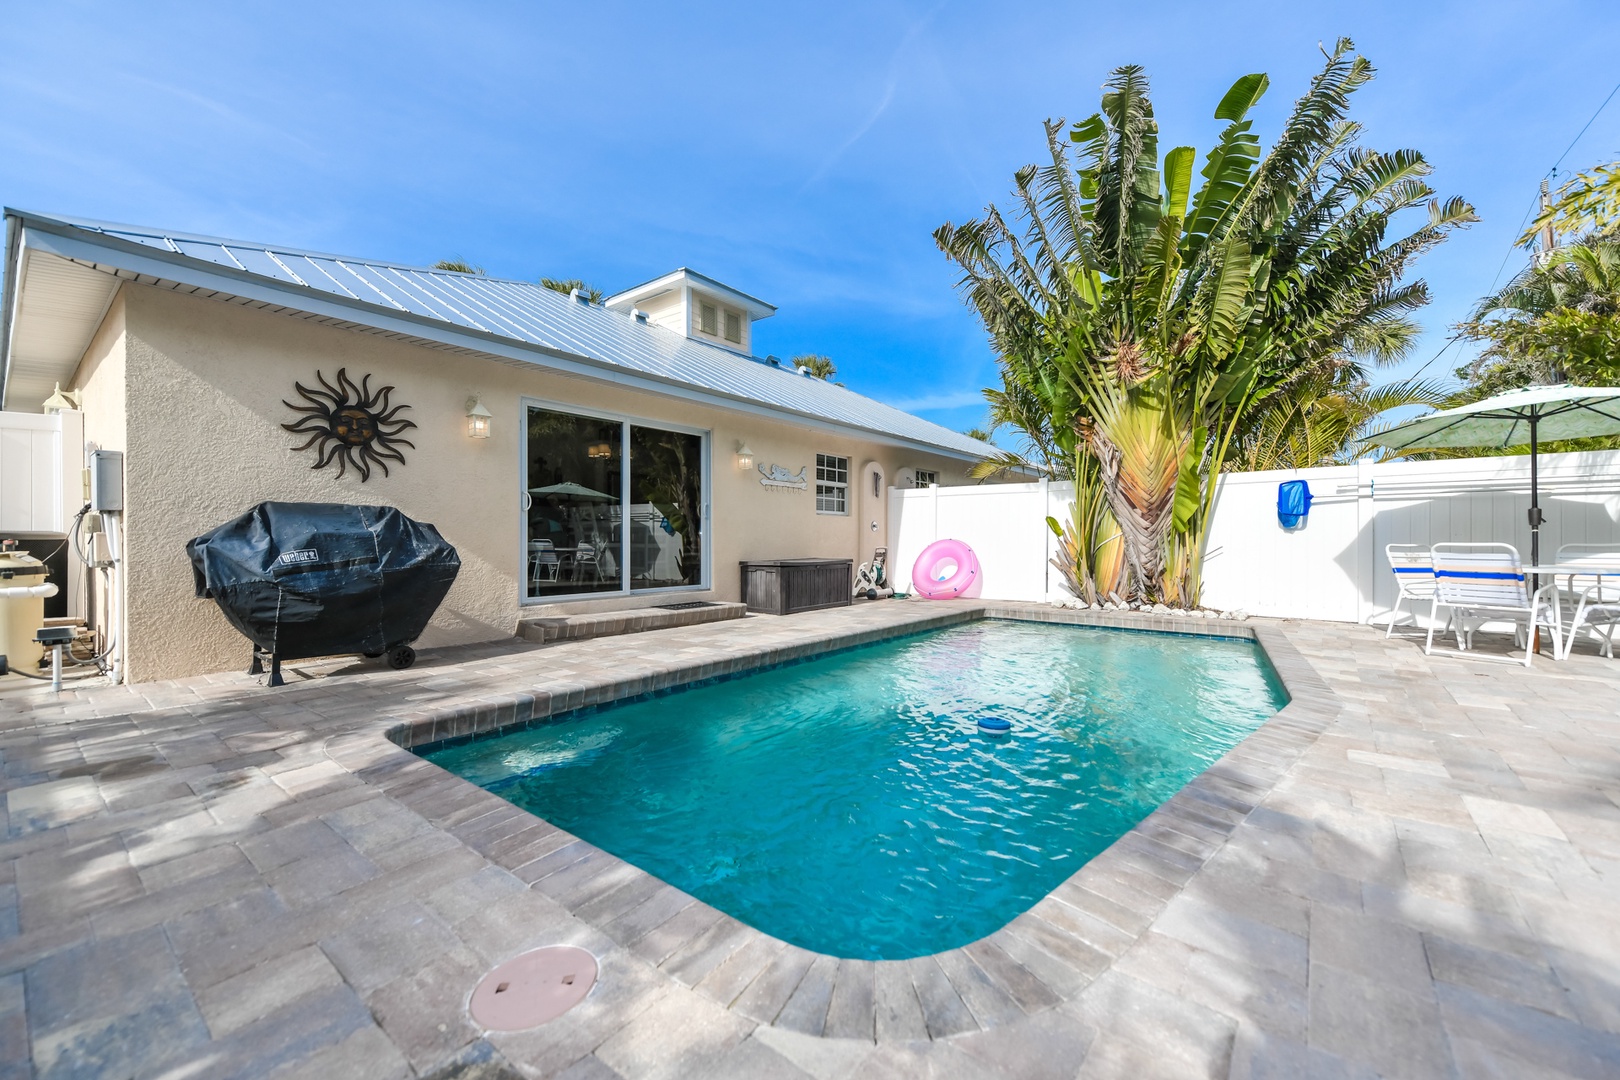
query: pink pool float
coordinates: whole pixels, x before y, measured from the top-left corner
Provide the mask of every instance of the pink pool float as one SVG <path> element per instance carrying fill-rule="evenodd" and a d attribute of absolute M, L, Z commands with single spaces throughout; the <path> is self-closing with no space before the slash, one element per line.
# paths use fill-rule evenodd
<path fill-rule="evenodd" d="M 944 600 L 964 596 L 980 577 L 980 566 L 972 549 L 960 540 L 944 539 L 930 544 L 921 552 L 914 565 L 912 575 L 912 591 L 923 599 Z"/>

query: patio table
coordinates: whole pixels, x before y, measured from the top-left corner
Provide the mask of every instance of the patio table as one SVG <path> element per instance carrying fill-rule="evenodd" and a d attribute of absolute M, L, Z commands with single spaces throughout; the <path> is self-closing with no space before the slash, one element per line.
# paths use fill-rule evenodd
<path fill-rule="evenodd" d="M 1574 578 L 1579 577 L 1595 578 L 1595 585 L 1602 587 L 1606 577 L 1620 582 L 1620 559 L 1599 558 L 1583 558 L 1562 563 L 1524 566 L 1522 571 L 1535 577 L 1546 576 L 1556 581 L 1561 577 L 1566 579 L 1562 592 L 1574 595 Z M 1574 636 L 1578 628 L 1571 624 L 1566 641 L 1554 644 L 1554 659 L 1559 660 L 1567 659 L 1573 646 Z"/>

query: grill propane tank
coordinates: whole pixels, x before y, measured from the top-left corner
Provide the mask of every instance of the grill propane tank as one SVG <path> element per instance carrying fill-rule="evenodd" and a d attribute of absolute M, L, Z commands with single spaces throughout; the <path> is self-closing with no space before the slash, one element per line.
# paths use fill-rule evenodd
<path fill-rule="evenodd" d="M 44 599 L 57 594 L 58 586 L 47 581 L 48 569 L 42 561 L 17 548 L 14 539 L 0 543 L 0 657 L 4 658 L 0 674 L 12 668 L 27 671 L 35 670 L 44 654 L 44 647 L 32 639 L 44 625 Z"/>

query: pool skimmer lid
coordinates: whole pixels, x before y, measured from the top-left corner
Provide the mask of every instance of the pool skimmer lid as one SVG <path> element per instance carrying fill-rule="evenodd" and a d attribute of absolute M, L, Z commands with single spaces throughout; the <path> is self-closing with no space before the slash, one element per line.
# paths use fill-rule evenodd
<path fill-rule="evenodd" d="M 499 965 L 481 980 L 472 993 L 469 1008 L 474 1021 L 486 1030 L 515 1031 L 539 1026 L 562 1015 L 584 999 L 596 981 L 598 970 L 596 960 L 590 952 L 574 946 L 547 946 L 520 955 Z"/>

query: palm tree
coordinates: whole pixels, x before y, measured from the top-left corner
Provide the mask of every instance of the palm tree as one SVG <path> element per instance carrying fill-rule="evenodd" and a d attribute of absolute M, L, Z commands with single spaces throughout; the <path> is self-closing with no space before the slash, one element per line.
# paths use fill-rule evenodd
<path fill-rule="evenodd" d="M 1050 164 L 1021 168 L 1013 178 L 1016 207 L 1010 219 L 991 205 L 982 218 L 935 231 L 937 245 L 962 269 L 961 287 L 987 328 L 1000 363 L 1003 389 L 989 394 L 993 416 L 1014 423 L 1054 473 L 1060 457 L 1079 488 L 1073 529 L 1077 564 L 1094 561 L 1117 539 L 1124 551 L 1125 589 L 1135 599 L 1196 604 L 1203 545 L 1220 470 L 1251 428 L 1300 384 L 1331 369 L 1361 378 L 1367 364 L 1399 360 L 1418 334 L 1410 312 L 1428 301 L 1423 282 L 1401 283 L 1410 262 L 1475 216 L 1462 199 L 1439 201 L 1424 180 L 1431 168 L 1415 150 L 1379 153 L 1360 146 L 1361 127 L 1347 118 L 1350 96 L 1375 73 L 1347 38 L 1340 40 L 1264 156 L 1248 115 L 1270 84 L 1265 74 L 1248 74 L 1235 82 L 1213 112 L 1225 124 L 1193 190 L 1194 149 L 1177 146 L 1160 159 L 1147 79 L 1136 65 L 1116 69 L 1106 86 L 1101 112 L 1070 127 L 1060 120 L 1045 125 Z M 1413 207 L 1427 210 L 1417 228 L 1391 236 L 1396 216 Z M 1088 576 L 1082 569 L 1073 582 L 1083 596 Z"/>
<path fill-rule="evenodd" d="M 1417 405 L 1439 407 L 1451 403 L 1452 394 L 1436 382 L 1407 381 L 1376 387 L 1351 379 L 1342 371 L 1325 371 L 1296 384 L 1288 394 L 1274 400 L 1244 432 L 1228 460 L 1228 470 L 1254 471 L 1305 468 L 1352 463 L 1363 449 L 1360 438 L 1375 417 L 1394 408 Z"/>
<path fill-rule="evenodd" d="M 1550 204 L 1535 218 L 1520 239 L 1521 245 L 1534 246 L 1543 230 L 1550 226 L 1563 233 L 1613 236 L 1620 228 L 1620 160 L 1600 165 L 1576 176 L 1560 187 Z"/>
<path fill-rule="evenodd" d="M 538 283 L 543 287 L 567 295 L 577 290 L 591 303 L 600 303 L 604 295 L 602 290 L 588 285 L 580 279 L 558 279 L 546 277 L 541 277 Z"/>
<path fill-rule="evenodd" d="M 790 362 L 793 367 L 814 377 L 830 382 L 836 376 L 837 370 L 831 358 L 824 355 L 814 354 L 802 354 L 792 358 Z"/>
<path fill-rule="evenodd" d="M 1592 385 L 1611 384 L 1620 378 L 1620 242 L 1599 232 L 1554 250 L 1525 269 L 1498 292 L 1481 300 L 1467 321 L 1456 327 L 1464 338 L 1488 345 L 1464 371 L 1476 399 L 1513 386 L 1570 381 Z M 1620 224 L 1618 220 L 1607 223 L 1610 231 Z"/>
<path fill-rule="evenodd" d="M 459 257 L 452 259 L 440 260 L 433 265 L 434 269 L 474 275 L 485 276 L 484 268 L 469 263 Z"/>

